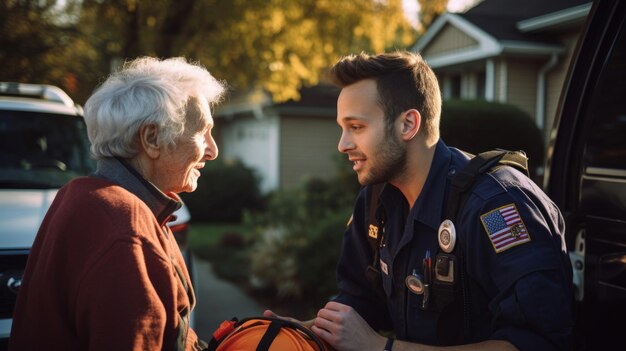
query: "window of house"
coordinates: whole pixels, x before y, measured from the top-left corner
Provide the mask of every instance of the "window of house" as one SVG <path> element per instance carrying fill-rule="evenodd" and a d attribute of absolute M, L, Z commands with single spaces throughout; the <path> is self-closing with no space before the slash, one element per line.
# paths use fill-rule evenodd
<path fill-rule="evenodd" d="M 475 98 L 484 100 L 486 98 L 485 94 L 486 78 L 486 73 L 483 71 L 477 73 L 476 82 L 476 90 L 477 94 Z"/>
<path fill-rule="evenodd" d="M 450 79 L 450 98 L 455 99 L 460 99 L 461 97 L 461 84 L 462 80 L 460 74 L 455 74 L 457 75 L 452 75 Z"/>

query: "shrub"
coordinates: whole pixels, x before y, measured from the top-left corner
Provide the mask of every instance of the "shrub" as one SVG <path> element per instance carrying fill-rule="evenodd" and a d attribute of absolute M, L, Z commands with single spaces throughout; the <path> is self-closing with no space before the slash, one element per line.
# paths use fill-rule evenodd
<path fill-rule="evenodd" d="M 347 208 L 328 215 L 320 221 L 312 222 L 310 227 L 292 228 L 264 228 L 257 242 L 250 250 L 250 282 L 253 287 L 267 295 L 272 295 L 284 304 L 293 304 L 291 315 L 297 318 L 309 318 L 337 292 L 335 272 L 340 253 L 341 243 L 351 208 Z"/>
<path fill-rule="evenodd" d="M 249 253 L 250 243 L 246 242 L 244 238 L 238 237 L 242 240 L 236 239 L 234 246 L 232 241 L 234 237 L 231 233 L 225 233 L 220 236 L 218 245 L 205 248 L 200 254 L 195 253 L 196 255 L 213 263 L 212 268 L 215 274 L 222 279 L 225 279 L 242 286 L 248 284 L 249 277 L 250 257 Z"/>
<path fill-rule="evenodd" d="M 512 150 L 524 150 L 529 158 L 531 173 L 544 164 L 544 147 L 542 133 L 529 115 L 513 105 L 489 102 L 478 100 L 452 100 L 443 102 L 441 122 L 441 137 L 449 145 L 474 154 L 497 148 Z"/>
<path fill-rule="evenodd" d="M 343 236 L 351 210 L 350 207 L 331 214 L 322 220 L 311 230 L 307 245 L 302 246 L 295 254 L 296 260 L 296 273 L 299 279 L 302 290 L 302 294 L 306 300 L 310 300 L 314 306 L 320 307 L 333 295 L 337 294 L 336 273 L 336 268 L 339 258 Z"/>
<path fill-rule="evenodd" d="M 279 298 L 295 298 L 315 305 L 329 298 L 336 291 L 335 271 L 340 249 L 342 235 L 351 212 L 351 208 L 356 192 L 349 194 L 340 194 L 352 191 L 335 181 L 312 179 L 299 188 L 280 191 L 273 194 L 269 202 L 267 212 L 249 218 L 259 230 L 257 234 L 254 246 L 251 251 L 251 273 L 253 285 L 265 289 L 273 289 Z"/>
<path fill-rule="evenodd" d="M 187 205 L 194 221 L 231 222 L 240 222 L 244 210 L 256 210 L 263 207 L 264 201 L 260 193 L 259 180 L 254 171 L 244 165 L 239 161 L 225 161 L 218 159 L 207 163 L 198 181 L 198 189 L 192 193 L 182 193 L 181 197 Z"/>
<path fill-rule="evenodd" d="M 219 242 L 220 246 L 224 247 L 237 249 L 238 248 L 242 248 L 246 245 L 246 241 L 243 235 L 238 232 L 226 232 L 221 235 Z"/>

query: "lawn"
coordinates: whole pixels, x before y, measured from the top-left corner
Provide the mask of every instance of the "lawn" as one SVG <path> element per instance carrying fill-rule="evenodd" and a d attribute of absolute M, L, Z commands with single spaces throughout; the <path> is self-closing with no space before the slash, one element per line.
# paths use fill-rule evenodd
<path fill-rule="evenodd" d="M 220 263 L 212 265 L 217 276 L 225 280 L 230 281 L 239 285 L 243 284 L 247 284 L 249 273 L 249 258 L 248 251 L 251 241 L 251 232 L 250 228 L 242 224 L 236 223 L 209 223 L 195 222 L 191 224 L 188 236 L 188 244 L 190 249 L 196 257 L 215 263 Z"/>
<path fill-rule="evenodd" d="M 250 229 L 246 226 L 239 223 L 216 223 L 194 222 L 190 225 L 190 230 L 188 238 L 188 243 L 191 250 L 197 255 L 202 256 L 203 252 L 204 251 L 213 247 L 219 243 L 223 235 L 230 233 L 238 233 L 244 238 L 249 237 Z"/>

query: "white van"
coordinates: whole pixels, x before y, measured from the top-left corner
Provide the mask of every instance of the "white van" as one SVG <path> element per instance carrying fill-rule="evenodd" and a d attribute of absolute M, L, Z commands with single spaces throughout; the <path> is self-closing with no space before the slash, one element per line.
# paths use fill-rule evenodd
<path fill-rule="evenodd" d="M 89 155 L 89 143 L 81 108 L 63 91 L 57 87 L 46 85 L 0 82 L 0 350 L 6 350 L 11 327 L 13 309 L 29 252 L 39 227 L 59 188 L 75 177 L 87 175 L 95 169 L 95 162 Z M 179 242 L 184 245 L 190 215 L 184 206 L 177 213 L 177 220 L 170 225 Z M 181 250 L 187 254 L 187 249 L 181 245 Z"/>
<path fill-rule="evenodd" d="M 0 340 L 0 348 L 5 348 L 10 332 L 13 308 L 30 248 L 42 220 L 59 188 L 73 178 L 90 173 L 95 164 L 90 158 L 88 141 L 81 107 L 75 104 L 70 97 L 55 86 L 11 83 L 0 83 Z"/>

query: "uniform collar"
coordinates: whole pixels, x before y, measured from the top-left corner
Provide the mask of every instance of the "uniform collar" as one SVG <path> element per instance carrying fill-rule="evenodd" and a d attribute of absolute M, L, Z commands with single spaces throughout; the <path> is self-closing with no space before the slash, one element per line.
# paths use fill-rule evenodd
<path fill-rule="evenodd" d="M 440 139 L 437 144 L 429 172 L 425 183 L 420 194 L 416 200 L 412 209 L 411 213 L 414 219 L 423 223 L 436 230 L 439 228 L 444 208 L 443 207 L 447 184 L 450 177 L 455 174 L 450 167 L 452 155 L 450 150 L 444 142 Z"/>
<path fill-rule="evenodd" d="M 452 157 L 451 151 L 443 141 L 439 140 L 436 146 L 434 155 L 429 172 L 424 185 L 420 194 L 416 200 L 411 210 L 410 214 L 415 220 L 419 221 L 436 230 L 439 228 L 443 211 L 444 198 L 446 194 L 447 181 L 455 174 L 454 168 L 451 161 Z M 408 204 L 405 198 L 399 189 L 388 183 L 386 183 L 380 196 L 380 199 L 386 211 L 390 212 L 404 211 L 408 211 Z"/>
<path fill-rule="evenodd" d="M 96 170 L 92 176 L 106 179 L 119 185 L 134 194 L 148 206 L 160 224 L 165 225 L 172 217 L 173 212 L 182 207 L 182 203 L 179 197 L 175 194 L 171 193 L 167 195 L 161 191 L 132 167 L 128 162 L 120 158 L 105 158 L 98 161 Z"/>

